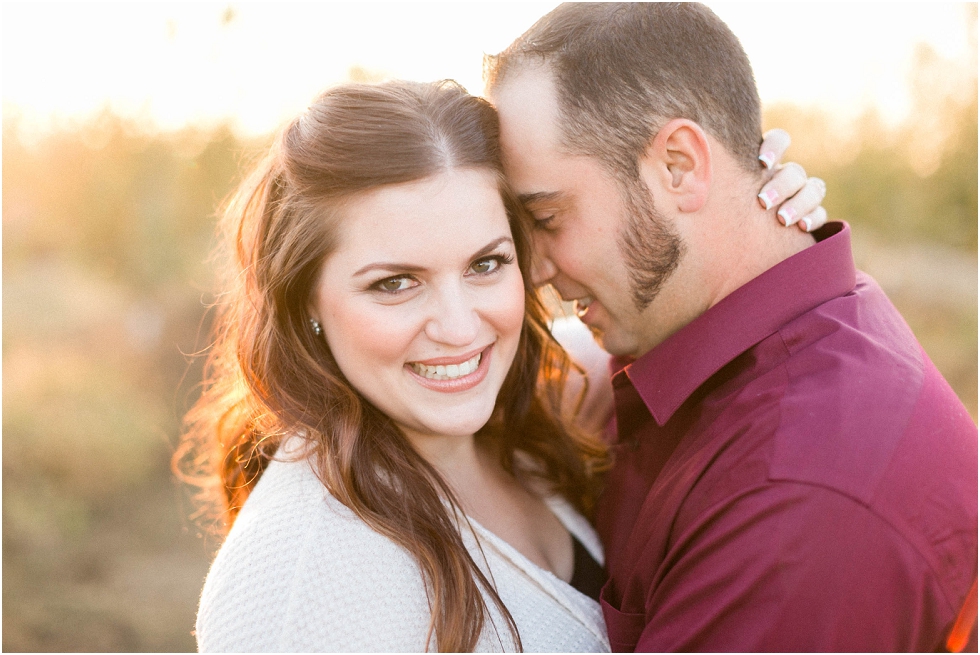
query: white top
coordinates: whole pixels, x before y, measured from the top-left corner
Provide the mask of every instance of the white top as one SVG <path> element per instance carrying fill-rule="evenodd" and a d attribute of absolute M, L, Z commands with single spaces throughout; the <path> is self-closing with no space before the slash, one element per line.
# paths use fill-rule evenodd
<path fill-rule="evenodd" d="M 210 569 L 202 594 L 195 630 L 200 652 L 392 651 L 423 652 L 430 614 L 422 576 L 415 560 L 404 549 L 370 528 L 327 492 L 307 461 L 271 461 L 243 507 Z M 471 520 L 477 538 L 465 530 L 464 543 L 493 584 L 515 621 L 526 652 L 609 652 L 609 645 L 599 604 L 527 559 L 509 544 Z M 600 564 L 603 560 L 600 543 L 591 526 L 562 499 L 549 498 L 545 501 L 560 520 Z M 507 623 L 487 598 L 490 618 L 475 649 L 479 651 L 516 651 Z"/>

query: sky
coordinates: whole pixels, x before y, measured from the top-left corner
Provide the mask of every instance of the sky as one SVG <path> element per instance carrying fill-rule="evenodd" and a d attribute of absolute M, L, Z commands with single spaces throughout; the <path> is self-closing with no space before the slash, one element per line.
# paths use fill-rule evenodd
<path fill-rule="evenodd" d="M 5 117 L 17 114 L 26 128 L 42 129 L 56 121 L 83 119 L 107 107 L 125 116 L 144 119 L 163 129 L 176 129 L 187 124 L 211 125 L 229 119 L 245 134 L 268 133 L 303 109 L 319 90 L 345 79 L 353 65 L 384 76 L 421 80 L 454 78 L 475 94 L 482 92 L 482 55 L 499 51 L 557 3 L 132 3 L 5 3 L 2 10 L 2 91 Z M 846 119 L 871 106 L 876 107 L 887 122 L 896 123 L 909 113 L 907 78 L 916 43 L 926 43 L 947 59 L 976 57 L 967 35 L 967 10 L 961 3 L 709 3 L 740 38 L 752 62 L 763 103 L 785 101 L 822 107 Z"/>

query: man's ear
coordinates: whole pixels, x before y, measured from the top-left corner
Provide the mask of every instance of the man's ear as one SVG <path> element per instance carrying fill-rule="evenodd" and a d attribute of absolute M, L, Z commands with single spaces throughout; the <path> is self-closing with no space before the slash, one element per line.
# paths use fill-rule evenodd
<path fill-rule="evenodd" d="M 654 184 L 661 189 L 660 195 L 669 199 L 678 211 L 687 213 L 699 211 L 707 201 L 712 175 L 712 161 L 710 147 L 705 133 L 699 125 L 687 119 L 673 119 L 664 125 L 650 143 L 640 160 L 641 175 L 651 188 Z"/>

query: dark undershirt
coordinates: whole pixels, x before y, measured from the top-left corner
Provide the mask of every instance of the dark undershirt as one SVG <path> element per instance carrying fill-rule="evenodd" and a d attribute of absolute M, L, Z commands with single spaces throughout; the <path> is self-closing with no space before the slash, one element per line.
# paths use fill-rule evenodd
<path fill-rule="evenodd" d="M 606 572 L 573 535 L 573 560 L 574 564 L 573 575 L 569 583 L 574 588 L 598 602 L 600 591 L 606 580 Z"/>

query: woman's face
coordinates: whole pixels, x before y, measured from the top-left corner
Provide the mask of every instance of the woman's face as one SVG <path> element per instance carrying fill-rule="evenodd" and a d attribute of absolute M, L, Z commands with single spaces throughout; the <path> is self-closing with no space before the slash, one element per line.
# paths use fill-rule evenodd
<path fill-rule="evenodd" d="M 476 170 L 456 170 L 416 182 L 383 187 L 360 196 L 342 210 L 336 250 L 323 263 L 314 292 L 312 314 L 322 325 L 325 338 L 342 372 L 359 392 L 400 426 L 413 442 L 435 436 L 473 434 L 487 422 L 517 349 L 524 316 L 524 286 L 506 213 L 493 173 Z"/>

